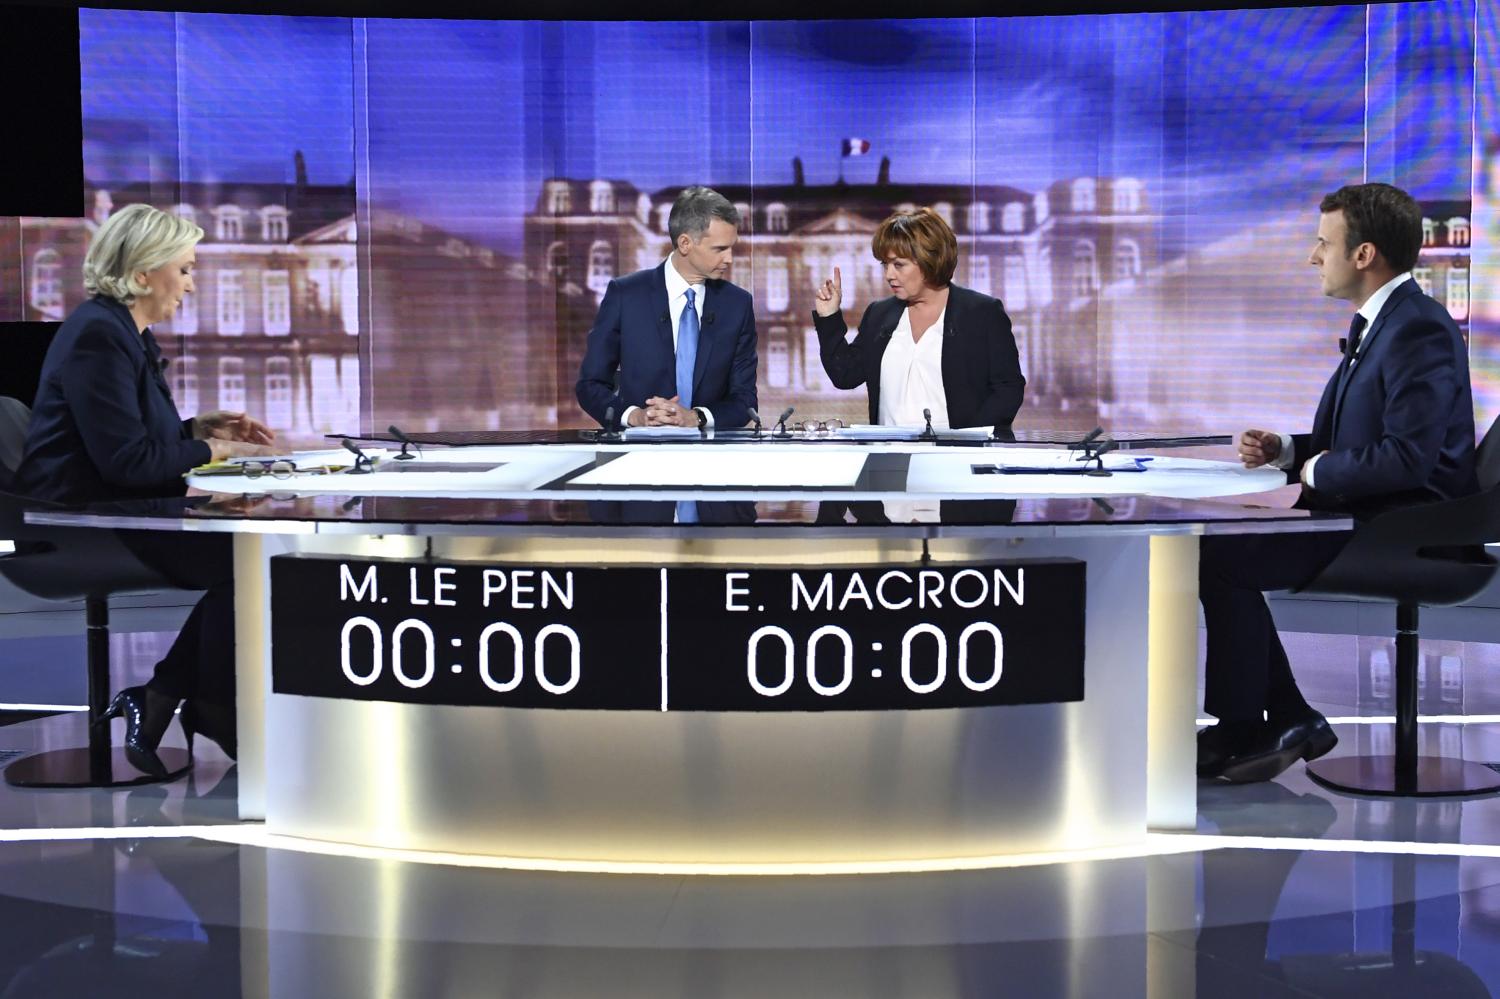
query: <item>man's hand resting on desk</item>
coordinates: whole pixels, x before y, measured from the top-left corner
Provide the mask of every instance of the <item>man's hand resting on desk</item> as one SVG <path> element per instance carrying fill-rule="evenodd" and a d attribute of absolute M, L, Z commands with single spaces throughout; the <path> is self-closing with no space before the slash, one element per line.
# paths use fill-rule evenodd
<path fill-rule="evenodd" d="M 275 445 L 275 433 L 266 425 L 243 412 L 225 411 L 219 410 L 196 416 L 193 421 L 193 434 L 196 439 L 211 441 L 234 441 L 260 445 Z"/>
<path fill-rule="evenodd" d="M 1238 443 L 1238 454 L 1245 468 L 1253 468 L 1272 463 L 1279 458 L 1281 451 L 1281 441 L 1279 433 L 1255 429 L 1250 429 L 1243 432 Z"/>
<path fill-rule="evenodd" d="M 214 438 L 206 439 L 211 451 L 211 462 L 219 462 L 230 458 L 253 457 L 266 457 L 283 454 L 283 450 L 266 445 Z"/>
<path fill-rule="evenodd" d="M 695 428 L 699 427 L 699 418 L 696 410 L 682 406 L 678 395 L 671 398 L 653 397 L 647 399 L 644 409 L 632 413 L 632 425 L 657 426 L 674 426 Z M 643 416 L 641 423 L 635 423 L 636 418 Z"/>

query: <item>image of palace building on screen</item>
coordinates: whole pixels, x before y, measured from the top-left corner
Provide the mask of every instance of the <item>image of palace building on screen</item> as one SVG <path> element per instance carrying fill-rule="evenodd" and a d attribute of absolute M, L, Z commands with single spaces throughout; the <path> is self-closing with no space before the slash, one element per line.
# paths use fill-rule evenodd
<path fill-rule="evenodd" d="M 397 424 L 410 431 L 584 426 L 573 388 L 593 314 L 611 278 L 660 263 L 668 251 L 667 216 L 680 185 L 644 192 L 626 180 L 554 179 L 540 181 L 534 209 L 522 219 L 524 250 L 520 259 L 392 211 L 361 209 L 354 185 L 321 186 L 304 183 L 96 183 L 87 190 L 88 218 L 11 220 L 17 236 L 0 247 L 0 284 L 24 290 L 17 318 L 58 321 L 84 299 L 80 267 L 94 230 L 118 207 L 142 200 L 191 218 L 204 228 L 193 294 L 179 315 L 156 330 L 170 361 L 169 380 L 184 415 L 221 407 L 261 414 L 294 444 Z M 770 413 L 794 404 L 804 416 L 866 421 L 865 392 L 835 390 L 824 376 L 811 323 L 812 288 L 840 267 L 851 330 L 865 307 L 886 292 L 868 243 L 877 224 L 895 210 L 928 205 L 951 222 L 959 241 L 958 283 L 1002 298 L 1011 317 L 1028 384 L 1025 416 L 1040 423 L 1061 416 L 1147 426 L 1154 415 L 1180 426 L 1209 408 L 1183 382 L 1212 361 L 1199 344 L 1193 366 L 1184 367 L 1181 343 L 1214 320 L 1233 333 L 1276 295 L 1290 306 L 1317 301 L 1314 291 L 1287 290 L 1281 240 L 1246 233 L 1239 241 L 1273 254 L 1258 285 L 1243 274 L 1226 283 L 1195 254 L 1160 261 L 1155 236 L 1161 222 L 1142 183 L 1128 178 L 1075 178 L 1033 193 L 1007 187 L 893 183 L 884 164 L 876 183 L 808 185 L 795 164 L 790 185 L 723 186 L 744 217 L 731 279 L 754 293 L 759 334 L 761 410 Z M 1471 228 L 1467 201 L 1424 204 L 1424 247 L 1414 277 L 1468 328 Z M 1213 279 L 1212 300 L 1196 283 Z M 1287 404 L 1294 415 L 1307 408 L 1300 399 Z M 1284 222 L 1295 233 L 1305 218 Z"/>

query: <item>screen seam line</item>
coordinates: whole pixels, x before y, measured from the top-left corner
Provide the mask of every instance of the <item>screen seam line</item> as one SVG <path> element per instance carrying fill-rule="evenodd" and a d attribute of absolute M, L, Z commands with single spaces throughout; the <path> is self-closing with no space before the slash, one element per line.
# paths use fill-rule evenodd
<path fill-rule="evenodd" d="M 660 587 L 661 591 L 660 608 L 660 665 L 661 687 L 660 710 L 664 712 L 668 710 L 668 612 L 667 569 L 663 567 L 660 571 Z"/>

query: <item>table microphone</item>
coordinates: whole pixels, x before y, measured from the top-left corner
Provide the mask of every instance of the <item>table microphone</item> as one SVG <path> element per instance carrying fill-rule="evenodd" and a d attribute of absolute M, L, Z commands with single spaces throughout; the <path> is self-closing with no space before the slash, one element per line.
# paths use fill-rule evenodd
<path fill-rule="evenodd" d="M 930 408 L 924 408 L 922 412 L 925 420 L 925 428 L 919 438 L 922 440 L 936 440 L 937 436 L 932 425 L 932 416 Z"/>
<path fill-rule="evenodd" d="M 607 441 L 617 441 L 621 439 L 622 433 L 615 421 L 615 410 L 613 406 L 608 406 L 605 411 L 601 429 L 596 436 L 596 440 Z"/>
<path fill-rule="evenodd" d="M 788 406 L 780 415 L 777 420 L 777 427 L 775 434 L 779 436 L 790 436 L 785 425 L 787 419 L 793 414 L 795 410 L 794 406 Z"/>
<path fill-rule="evenodd" d="M 342 446 L 356 456 L 355 466 L 346 474 L 367 474 L 371 471 L 370 467 L 374 461 L 366 455 L 349 437 L 343 437 Z"/>
<path fill-rule="evenodd" d="M 408 452 L 409 445 L 413 447 L 417 446 L 415 442 L 395 425 L 388 426 L 388 431 L 402 446 L 400 453 L 394 457 L 394 460 L 413 460 L 416 456 Z"/>
<path fill-rule="evenodd" d="M 753 408 L 748 408 L 747 412 L 754 425 L 754 436 L 759 438 L 762 434 L 762 421 L 757 409 Z"/>

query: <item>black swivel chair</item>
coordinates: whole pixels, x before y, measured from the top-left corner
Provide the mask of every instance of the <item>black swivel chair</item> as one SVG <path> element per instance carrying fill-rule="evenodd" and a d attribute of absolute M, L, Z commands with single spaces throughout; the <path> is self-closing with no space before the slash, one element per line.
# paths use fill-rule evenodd
<path fill-rule="evenodd" d="M 178 589 L 135 557 L 111 530 L 39 527 L 24 523 L 24 509 L 46 506 L 0 490 L 0 537 L 14 542 L 16 551 L 0 555 L 0 575 L 25 593 L 48 601 L 84 602 L 87 633 L 87 670 L 89 713 L 89 746 L 41 752 L 15 761 L 4 770 L 7 783 L 25 787 L 116 787 L 175 779 L 192 767 L 188 752 L 168 747 L 157 750 L 168 775 L 160 779 L 140 773 L 125 760 L 124 751 L 112 748 L 108 724 L 95 724 L 108 708 L 110 675 L 108 601 L 112 596 Z M 5 486 L 19 461 L 30 410 L 12 398 L 0 396 L 0 486 Z"/>
<path fill-rule="evenodd" d="M 1307 764 L 1308 773 L 1316 782 L 1333 790 L 1361 794 L 1408 796 L 1468 795 L 1500 791 L 1500 773 L 1480 764 L 1452 758 L 1419 756 L 1417 727 L 1419 647 L 1418 611 L 1421 606 L 1453 606 L 1475 597 L 1496 575 L 1497 563 L 1481 546 L 1500 539 L 1500 421 L 1496 420 L 1478 447 L 1477 464 L 1480 492 L 1464 498 L 1392 510 L 1361 524 L 1333 562 L 1297 592 L 1382 599 L 1396 603 L 1395 755 L 1326 757 Z"/>

